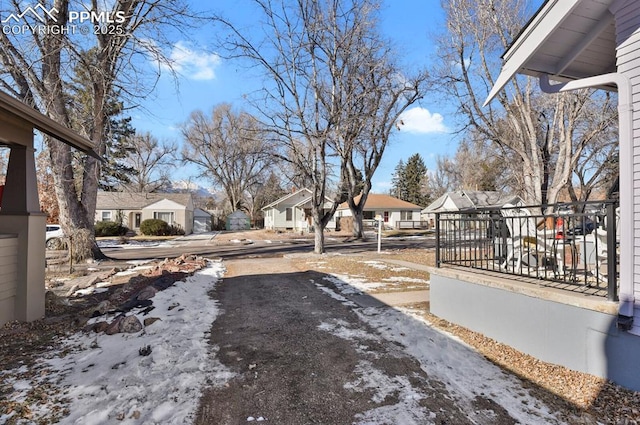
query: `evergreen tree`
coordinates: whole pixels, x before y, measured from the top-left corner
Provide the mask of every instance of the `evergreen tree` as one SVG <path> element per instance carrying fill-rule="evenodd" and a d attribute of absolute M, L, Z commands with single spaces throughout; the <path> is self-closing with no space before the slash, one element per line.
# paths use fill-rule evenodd
<path fill-rule="evenodd" d="M 108 119 L 105 130 L 105 151 L 102 156 L 106 161 L 101 164 L 98 185 L 101 190 L 113 191 L 121 188 L 123 184 L 129 183 L 130 177 L 137 171 L 123 162 L 135 148 L 129 141 L 130 137 L 134 135 L 135 131 L 131 124 L 131 117 L 123 117 L 124 105 L 119 99 L 119 94 L 115 91 L 106 98 L 105 115 Z M 87 67 L 78 65 L 75 69 L 75 75 L 69 85 L 70 103 L 74 104 L 71 116 L 71 120 L 76 128 L 90 129 L 93 125 L 92 112 L 93 105 L 92 80 Z M 85 63 L 97 64 L 96 48 L 81 53 Z M 77 166 L 82 166 L 79 162 Z"/>
<path fill-rule="evenodd" d="M 416 153 L 408 159 L 403 171 L 403 182 L 402 187 L 404 187 L 406 191 L 405 196 L 400 198 L 404 200 L 423 207 L 427 205 L 429 200 L 425 194 L 426 188 L 427 168 L 423 160 L 420 155 Z"/>
<path fill-rule="evenodd" d="M 392 186 L 389 194 L 399 199 L 403 199 L 407 197 L 407 192 L 405 176 L 405 167 L 404 163 L 401 158 L 396 166 L 394 172 L 392 179 Z"/>
<path fill-rule="evenodd" d="M 109 133 L 110 137 L 105 141 L 106 146 L 105 161 L 102 166 L 99 184 L 100 189 L 110 191 L 121 190 L 123 186 L 131 183 L 131 176 L 138 172 L 134 168 L 128 165 L 125 161 L 134 150 L 135 148 L 131 142 L 131 138 L 135 133 L 135 129 L 130 125 L 131 117 L 117 119 L 111 119 L 109 127 Z"/>

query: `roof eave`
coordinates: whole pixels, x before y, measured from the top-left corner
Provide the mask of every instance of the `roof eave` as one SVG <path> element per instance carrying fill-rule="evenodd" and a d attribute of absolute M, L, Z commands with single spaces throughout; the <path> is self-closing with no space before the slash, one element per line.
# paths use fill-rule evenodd
<path fill-rule="evenodd" d="M 573 9 L 579 5 L 580 0 L 550 0 L 544 4 L 536 14 L 534 18 L 512 43 L 503 56 L 505 60 L 503 67 L 485 101 L 483 106 L 487 106 L 517 73 L 522 73 L 526 69 L 525 65 L 536 53 L 543 43 L 561 24 L 565 18 Z M 528 70 L 527 74 L 536 76 L 541 74 L 537 71 Z"/>
<path fill-rule="evenodd" d="M 0 109 L 32 124 L 34 128 L 71 146 L 99 160 L 104 161 L 94 150 L 95 146 L 92 142 L 34 109 L 22 102 L 1 91 L 0 92 Z"/>

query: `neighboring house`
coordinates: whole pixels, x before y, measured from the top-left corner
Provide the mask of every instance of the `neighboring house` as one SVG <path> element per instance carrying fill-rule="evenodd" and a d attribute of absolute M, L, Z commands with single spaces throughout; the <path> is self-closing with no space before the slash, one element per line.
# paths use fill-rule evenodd
<path fill-rule="evenodd" d="M 462 190 L 447 193 L 438 198 L 420 212 L 422 220 L 429 222 L 432 226 L 435 220 L 435 213 L 456 212 L 481 208 L 494 208 L 499 209 L 506 204 L 519 205 L 523 205 L 523 201 L 520 197 L 511 195 L 506 196 L 496 191 L 475 191 Z"/>
<path fill-rule="evenodd" d="M 417 222 L 421 221 L 420 215 L 421 207 L 388 195 L 370 193 L 367 197 L 363 211 L 363 216 L 364 220 L 373 220 L 379 215 L 383 221 L 383 225 L 387 228 L 400 228 L 402 227 L 413 228 L 413 225 L 408 226 L 408 222 Z M 351 217 L 352 214 L 346 202 L 339 206 L 336 212 L 336 217 Z M 355 202 L 359 203 L 360 195 L 355 198 Z M 403 222 L 407 222 L 407 226 L 403 225 Z"/>
<path fill-rule="evenodd" d="M 136 192 L 132 193 L 120 192 L 108 192 L 98 191 L 95 221 L 121 221 L 123 225 L 134 231 L 139 231 L 141 222 L 148 219 L 160 219 L 172 225 L 182 228 L 186 234 L 192 233 L 194 228 L 194 206 L 191 194 L 179 193 L 146 193 Z"/>
<path fill-rule="evenodd" d="M 268 205 L 262 208 L 264 219 L 264 225 L 265 229 L 277 230 L 312 231 L 311 202 L 312 192 L 308 189 L 304 188 L 284 196 Z M 335 229 L 335 220 L 333 217 L 325 228 L 327 229 Z M 326 197 L 325 209 L 330 209 L 332 201 Z"/>
<path fill-rule="evenodd" d="M 431 312 L 451 322 L 467 327 L 543 360 L 609 379 L 634 390 L 640 390 L 640 267 L 640 195 L 640 69 L 640 2 L 636 0 L 547 0 L 511 44 L 503 56 L 504 64 L 486 101 L 490 102 L 517 73 L 539 78 L 541 90 L 550 93 L 588 88 L 617 91 L 619 118 L 620 230 L 617 298 L 612 301 L 603 301 L 590 297 L 536 290 L 512 280 L 502 279 L 499 285 L 496 280 L 471 271 L 455 272 L 440 267 L 431 272 Z"/>
<path fill-rule="evenodd" d="M 98 157 L 91 142 L 25 104 L 0 91 L 0 145 L 9 149 L 9 157 L 6 173 L 6 184 L 3 189 L 1 201 L 0 228 L 0 325 L 12 320 L 31 321 L 42 318 L 45 314 L 45 242 L 46 216 L 41 212 L 38 196 L 35 161 L 34 136 L 35 129 L 93 156 Z"/>

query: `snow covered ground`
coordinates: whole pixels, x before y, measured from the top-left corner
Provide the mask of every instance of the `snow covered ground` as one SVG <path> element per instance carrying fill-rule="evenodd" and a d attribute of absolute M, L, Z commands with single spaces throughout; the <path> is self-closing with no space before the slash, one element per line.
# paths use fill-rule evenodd
<path fill-rule="evenodd" d="M 68 407 L 70 414 L 58 423 L 65 424 L 81 424 L 86 425 L 112 423 L 131 424 L 188 424 L 196 408 L 203 387 L 209 385 L 221 385 L 233 375 L 211 355 L 217 348 L 209 345 L 207 335 L 218 314 L 216 302 L 208 296 L 225 269 L 221 262 L 209 262 L 208 266 L 182 282 L 177 282 L 167 290 L 158 292 L 153 299 L 155 309 L 153 313 L 162 312 L 161 319 L 136 334 L 76 334 L 67 340 L 65 346 L 72 351 L 66 355 L 60 353 L 42 361 L 42 380 L 34 385 L 55 383 L 55 387 L 63 389 L 71 403 Z M 15 401 L 22 401 L 33 382 L 22 380 L 13 382 L 14 392 L 11 396 Z M 33 404 L 34 423 L 47 415 L 51 406 Z M 141 355 L 140 350 L 148 347 L 151 351 L 147 356 Z M 8 421 L 11 416 L 0 416 L 0 424 Z M 141 322 L 146 317 L 139 315 Z"/>
<path fill-rule="evenodd" d="M 353 293 L 353 288 L 362 285 L 358 280 L 342 274 L 339 278 L 328 279 L 338 291 L 316 282 L 316 286 L 330 296 L 355 310 L 361 319 L 379 333 L 374 334 L 359 330 L 346 328 L 340 323 L 322 324 L 320 328 L 344 339 L 375 340 L 380 338 L 397 343 L 405 352 L 419 361 L 422 369 L 431 377 L 445 384 L 446 388 L 455 398 L 458 405 L 473 419 L 476 409 L 472 402 L 479 397 L 488 397 L 498 403 L 520 424 L 537 424 L 562 423 L 522 386 L 521 382 L 486 359 L 471 347 L 457 338 L 431 327 L 429 323 L 409 310 L 400 308 L 359 308 L 345 296 Z M 353 388 L 374 388 L 377 393 L 372 401 L 383 400 L 387 394 L 399 394 L 399 401 L 396 405 L 379 407 L 363 413 L 359 419 L 368 424 L 405 423 L 409 424 L 422 423 L 431 416 L 429 411 L 418 402 L 426 396 L 418 389 L 412 387 L 407 377 L 395 377 L 381 376 L 372 365 L 361 363 L 360 370 L 361 379 L 357 382 L 349 384 Z"/>
<path fill-rule="evenodd" d="M 234 375 L 215 358 L 218 347 L 209 344 L 208 333 L 219 312 L 215 301 L 208 296 L 225 270 L 222 262 L 209 262 L 208 266 L 186 280 L 158 293 L 153 300 L 157 312 L 163 312 L 161 320 L 134 334 L 76 334 L 65 342 L 66 349 L 41 362 L 44 372 L 40 382 L 13 379 L 14 393 L 10 396 L 17 401 L 23 401 L 29 388 L 46 382 L 65 391 L 70 414 L 58 423 L 65 424 L 183 424 L 191 422 L 203 389 L 209 386 L 223 386 Z M 363 321 L 378 333 L 352 328 L 338 321 L 323 322 L 319 328 L 345 339 L 392 341 L 417 360 L 429 376 L 442 382 L 457 404 L 473 418 L 474 412 L 473 401 L 478 397 L 491 397 L 521 424 L 561 423 L 512 376 L 506 373 L 459 340 L 432 328 L 428 323 L 406 310 L 386 308 L 362 308 L 345 298 L 357 288 L 367 289 L 361 280 L 343 274 L 315 284 L 318 289 L 355 310 Z M 361 424 L 406 423 L 429 423 L 434 414 L 419 401 L 426 397 L 420 389 L 412 386 L 410 377 L 390 377 L 379 373 L 371 363 L 364 360 L 356 367 L 359 378 L 344 385 L 355 392 L 374 389 L 372 407 L 393 393 L 399 397 L 395 405 L 374 407 L 355 418 Z M 49 406 L 33 405 L 34 421 L 47 415 Z M 10 416 L 0 416 L 0 423 L 10 420 Z M 147 348 L 151 351 L 146 355 L 141 354 Z M 0 373 L 0 379 L 9 379 Z M 250 422 L 258 419 L 246 418 Z"/>

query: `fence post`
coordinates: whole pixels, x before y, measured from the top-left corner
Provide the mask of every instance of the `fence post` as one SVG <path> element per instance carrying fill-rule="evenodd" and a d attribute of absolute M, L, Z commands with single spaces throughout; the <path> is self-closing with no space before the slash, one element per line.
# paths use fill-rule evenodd
<path fill-rule="evenodd" d="M 611 301 L 618 301 L 617 286 L 617 268 L 618 256 L 617 251 L 616 224 L 615 203 L 611 203 L 607 205 L 607 251 L 608 255 L 607 262 L 607 273 L 608 299 Z"/>
<path fill-rule="evenodd" d="M 440 261 L 440 213 L 436 213 L 435 216 L 436 216 L 435 223 L 436 245 L 436 257 L 435 259 L 436 263 L 436 267 L 440 267 L 441 266 Z"/>

